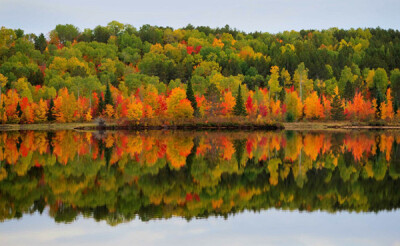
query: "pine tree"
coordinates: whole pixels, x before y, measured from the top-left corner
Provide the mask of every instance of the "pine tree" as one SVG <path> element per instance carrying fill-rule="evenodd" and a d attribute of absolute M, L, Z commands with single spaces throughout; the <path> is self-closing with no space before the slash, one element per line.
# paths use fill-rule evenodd
<path fill-rule="evenodd" d="M 189 80 L 187 85 L 186 96 L 187 94 L 187 99 L 190 101 L 194 111 L 193 115 L 196 117 L 200 116 L 200 114 L 194 94 L 191 81 Z"/>
<path fill-rule="evenodd" d="M 244 116 L 246 115 L 246 111 L 244 106 L 244 102 L 241 93 L 241 86 L 239 85 L 237 98 L 236 99 L 236 103 L 233 110 L 234 114 L 234 115 L 239 116 Z"/>
<path fill-rule="evenodd" d="M 336 94 L 331 105 L 331 115 L 333 120 L 343 120 L 344 116 L 344 109 L 342 103 L 338 94 Z"/>
<path fill-rule="evenodd" d="M 53 98 L 51 98 L 49 104 L 49 106 L 47 114 L 47 119 L 50 123 L 51 122 L 55 120 L 55 115 L 54 117 L 53 111 L 54 103 Z"/>
<path fill-rule="evenodd" d="M 101 115 L 102 115 L 103 112 L 105 108 L 105 104 L 104 103 L 103 98 L 100 94 L 98 105 L 98 114 Z"/>
<path fill-rule="evenodd" d="M 109 83 L 107 83 L 107 85 L 105 95 L 104 101 L 105 105 L 110 104 L 108 105 L 113 105 L 113 102 L 111 93 L 109 85 Z"/>
<path fill-rule="evenodd" d="M 35 49 L 40 50 L 41 53 L 43 53 L 47 46 L 47 43 L 45 38 L 42 32 L 39 36 L 40 37 L 35 38 L 34 45 L 35 45 Z"/>
<path fill-rule="evenodd" d="M 16 110 L 17 114 L 20 119 L 22 115 L 21 105 L 20 107 L 19 101 L 16 108 Z"/>
<path fill-rule="evenodd" d="M 352 100 L 354 98 L 355 92 L 354 94 L 354 89 L 352 83 L 350 81 L 346 81 L 348 82 L 346 83 L 343 97 L 348 101 Z"/>
<path fill-rule="evenodd" d="M 378 90 L 376 90 L 376 108 L 375 115 L 376 119 L 380 119 L 381 117 L 381 104 L 384 100 L 382 93 Z"/>

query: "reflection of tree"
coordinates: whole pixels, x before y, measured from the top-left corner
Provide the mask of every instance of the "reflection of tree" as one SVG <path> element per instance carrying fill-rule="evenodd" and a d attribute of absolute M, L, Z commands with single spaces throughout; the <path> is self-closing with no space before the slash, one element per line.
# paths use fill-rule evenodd
<path fill-rule="evenodd" d="M 398 208 L 400 204 L 400 196 L 398 192 L 400 171 L 400 134 L 396 132 L 378 133 L 337 134 L 317 132 L 309 133 L 285 132 L 246 132 L 228 133 L 214 132 L 204 133 L 164 132 L 132 133 L 114 132 L 95 137 L 90 133 L 61 131 L 53 133 L 37 132 L 5 132 L 0 135 L 0 220 L 22 217 L 24 213 L 43 212 L 47 206 L 50 215 L 58 222 L 71 222 L 80 214 L 93 217 L 97 220 L 105 220 L 112 226 L 138 217 L 143 220 L 181 216 L 187 218 L 221 215 L 225 216 L 248 209 L 256 211 L 271 208 L 295 209 L 309 211 L 322 210 L 332 212 L 343 210 L 356 211 L 376 211 Z"/>
<path fill-rule="evenodd" d="M 238 165 L 238 169 L 240 169 L 243 162 L 242 163 L 243 158 L 245 143 L 246 145 L 246 140 L 244 139 L 236 139 L 235 141 L 234 139 L 234 144 L 235 154 Z"/>

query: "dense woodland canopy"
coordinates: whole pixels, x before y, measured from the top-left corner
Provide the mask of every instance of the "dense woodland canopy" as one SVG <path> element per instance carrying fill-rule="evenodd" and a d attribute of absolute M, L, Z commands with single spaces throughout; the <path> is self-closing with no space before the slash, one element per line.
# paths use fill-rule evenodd
<path fill-rule="evenodd" d="M 50 121 L 66 122 L 79 121 L 89 121 L 98 116 L 133 121 L 155 118 L 159 119 L 245 115 L 251 119 L 271 121 L 324 120 L 338 120 L 345 119 L 398 121 L 400 117 L 400 32 L 396 30 L 385 30 L 378 28 L 344 30 L 340 29 L 288 31 L 275 34 L 257 32 L 245 33 L 229 27 L 217 28 L 187 26 L 180 29 L 144 25 L 138 29 L 132 26 L 113 21 L 106 26 L 81 30 L 70 24 L 58 25 L 46 35 L 25 34 L 21 29 L 13 30 L 2 27 L 0 31 L 0 78 L 1 90 L 0 117 L 2 123 L 26 123 Z M 239 86 L 241 91 L 238 99 Z"/>
<path fill-rule="evenodd" d="M 339 211 L 376 212 L 400 208 L 400 136 L 399 132 L 356 132 L 348 133 L 314 132 L 310 133 L 285 131 L 277 132 L 154 132 L 129 133 L 118 131 L 100 135 L 89 132 L 61 131 L 53 132 L 31 131 L 27 132 L 1 132 L 0 137 L 0 221 L 20 217 L 27 213 L 42 212 L 47 208 L 49 215 L 59 222 L 71 222 L 80 214 L 100 220 L 104 220 L 113 225 L 138 217 L 142 220 L 180 216 L 188 219 L 213 215 L 227 215 L 247 210 L 258 211 L 271 208 L 307 211 L 321 211 L 335 212 Z"/>

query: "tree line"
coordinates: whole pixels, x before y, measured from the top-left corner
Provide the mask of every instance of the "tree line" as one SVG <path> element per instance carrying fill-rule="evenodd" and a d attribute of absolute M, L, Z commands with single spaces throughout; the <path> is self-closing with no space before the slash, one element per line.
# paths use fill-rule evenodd
<path fill-rule="evenodd" d="M 397 30 L 374 28 L 344 30 L 340 29 L 288 31 L 275 34 L 257 32 L 248 34 L 226 26 L 222 28 L 196 27 L 189 25 L 180 29 L 145 25 L 137 29 L 130 25 L 113 21 L 104 26 L 81 30 L 70 24 L 58 25 L 46 35 L 25 34 L 21 29 L 14 30 L 2 27 L 0 31 L 0 84 L 1 88 L 0 119 L 2 123 L 27 123 L 53 121 L 62 122 L 89 121 L 98 116 L 135 122 L 145 119 L 183 119 L 195 117 L 203 118 L 241 116 L 260 121 L 340 120 L 346 119 L 399 121 L 400 116 L 400 34 Z"/>

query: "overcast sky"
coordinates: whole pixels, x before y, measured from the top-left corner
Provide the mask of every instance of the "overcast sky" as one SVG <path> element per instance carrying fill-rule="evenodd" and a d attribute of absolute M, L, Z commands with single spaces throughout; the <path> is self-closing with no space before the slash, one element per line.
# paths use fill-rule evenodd
<path fill-rule="evenodd" d="M 344 28 L 373 27 L 400 29 L 400 0 L 244 0 L 240 1 L 234 0 L 206 0 L 192 1 L 170 0 L 142 0 L 138 1 L 132 0 L 0 0 L 0 26 L 23 29 L 28 33 L 47 33 L 58 24 L 74 24 L 82 30 L 86 28 L 93 28 L 97 25 L 104 25 L 113 20 L 131 24 L 138 28 L 144 24 L 164 26 L 170 26 L 176 28 L 183 27 L 190 23 L 195 26 L 205 25 L 212 27 L 221 27 L 227 24 L 240 30 L 247 31 L 259 31 L 275 33 L 287 30 L 316 29 L 324 29 L 332 27 Z"/>

